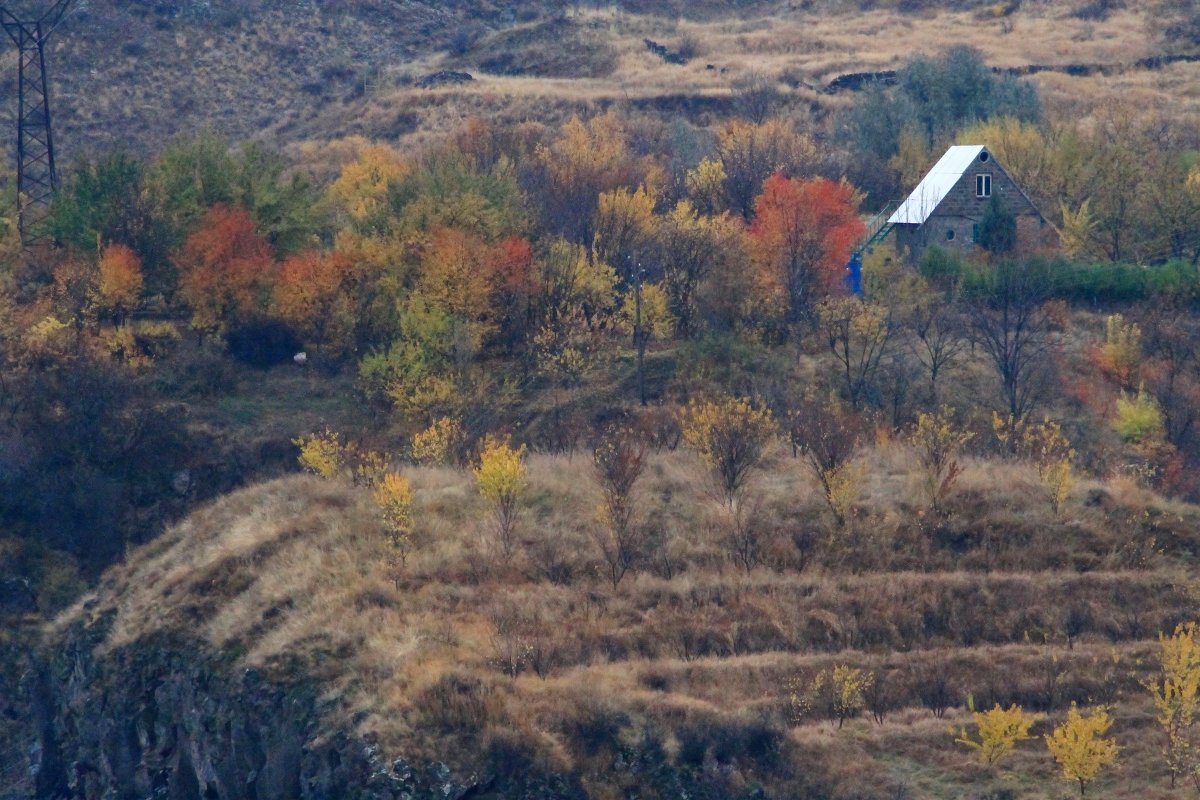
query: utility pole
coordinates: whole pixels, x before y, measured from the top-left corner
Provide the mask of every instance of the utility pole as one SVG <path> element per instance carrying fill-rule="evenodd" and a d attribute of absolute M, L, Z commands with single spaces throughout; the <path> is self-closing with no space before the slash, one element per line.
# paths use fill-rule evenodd
<path fill-rule="evenodd" d="M 57 0 L 41 15 L 23 19 L 10 10 L 12 3 L 0 4 L 0 25 L 18 48 L 18 93 L 16 153 L 17 163 L 18 226 L 22 241 L 28 246 L 40 238 L 35 228 L 45 217 L 58 186 L 51 113 L 50 92 L 45 55 L 45 45 L 51 34 L 63 20 L 74 0 Z"/>
<path fill-rule="evenodd" d="M 642 291 L 643 269 L 640 263 L 635 262 L 634 277 L 635 305 L 634 339 L 637 350 L 637 375 L 640 404 L 646 407 L 647 401 L 645 383 L 644 361 L 647 342 L 648 337 L 643 329 L 642 320 Z"/>

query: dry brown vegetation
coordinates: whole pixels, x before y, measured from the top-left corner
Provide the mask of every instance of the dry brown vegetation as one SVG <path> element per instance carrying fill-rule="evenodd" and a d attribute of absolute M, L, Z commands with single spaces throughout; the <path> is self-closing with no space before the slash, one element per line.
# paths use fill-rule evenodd
<path fill-rule="evenodd" d="M 800 115 L 823 114 L 846 104 L 846 95 L 825 96 L 819 90 L 840 74 L 897 68 L 914 54 L 936 54 L 955 44 L 975 46 L 993 66 L 1093 64 L 1115 69 L 1081 78 L 1048 71 L 1032 76 L 1049 110 L 1065 119 L 1085 118 L 1116 100 L 1177 119 L 1196 116 L 1198 64 L 1176 64 L 1157 70 L 1119 68 L 1177 47 L 1161 40 L 1162 21 L 1152 0 L 1134 0 L 1101 17 L 1078 13 L 1095 2 L 1030 0 L 1011 13 L 997 15 L 989 4 L 929 3 L 741 2 L 735 18 L 724 4 L 575 4 L 556 22 L 550 2 L 521 3 L 411 3 L 398 10 L 385 3 L 358 3 L 349 14 L 338 4 L 316 3 L 298 13 L 260 4 L 167 4 L 94 2 L 67 23 L 52 54 L 61 145 L 69 156 L 119 144 L 154 150 L 182 129 L 209 128 L 228 138 L 294 142 L 360 135 L 415 144 L 454 130 L 473 115 L 499 123 L 535 120 L 556 124 L 573 114 L 617 104 L 676 113 L 706 123 L 732 114 L 737 85 L 754 75 L 777 87 L 785 104 Z M 433 89 L 416 88 L 412 81 L 443 68 L 469 69 L 477 80 L 467 84 Z M 646 38 L 695 53 L 686 66 L 668 63 L 645 47 Z M 6 50 L 0 57 L 0 86 L 10 88 L 16 57 Z"/>
<path fill-rule="evenodd" d="M 334 723 L 377 738 L 390 751 L 409 759 L 443 759 L 465 773 L 515 747 L 546 770 L 573 774 L 600 797 L 629 777 L 611 765 L 652 740 L 680 770 L 712 764 L 727 788 L 752 780 L 786 796 L 873 797 L 1057 797 L 1052 761 L 1036 747 L 1019 748 L 1003 780 L 976 769 L 947 727 L 964 719 L 968 693 L 980 707 L 1015 702 L 1055 720 L 1070 703 L 1115 703 L 1123 767 L 1097 784 L 1107 796 L 1169 797 L 1144 689 L 1158 633 L 1200 613 L 1200 595 L 1186 565 L 1200 543 L 1200 508 L 1166 501 L 1119 481 L 1079 486 L 1058 519 L 1030 489 L 1029 466 L 970 460 L 942 518 L 924 519 L 915 461 L 901 445 L 883 445 L 865 454 L 870 481 L 846 527 L 834 526 L 802 461 L 777 447 L 753 487 L 766 546 L 762 565 L 746 573 L 730 558 L 699 461 L 681 451 L 651 454 L 638 496 L 652 545 L 615 589 L 591 537 L 599 493 L 585 456 L 532 456 L 517 557 L 505 562 L 488 553 L 486 511 L 468 472 L 442 468 L 409 468 L 415 499 L 414 553 L 398 568 L 369 494 L 335 481 L 292 477 L 250 488 L 201 509 L 117 569 L 58 626 L 117 610 L 105 649 L 120 648 L 162 631 L 189 632 L 249 665 L 281 665 L 300 654 L 338 702 Z M 868 668 L 878 677 L 864 716 L 839 729 L 818 717 L 792 719 L 787 701 L 789 682 L 839 663 Z"/>

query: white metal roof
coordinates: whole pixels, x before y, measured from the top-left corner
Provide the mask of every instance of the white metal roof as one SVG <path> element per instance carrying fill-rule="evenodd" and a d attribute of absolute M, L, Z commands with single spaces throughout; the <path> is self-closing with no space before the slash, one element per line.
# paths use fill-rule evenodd
<path fill-rule="evenodd" d="M 982 145 L 951 146 L 904 202 L 897 209 L 889 219 L 889 224 L 923 224 L 942 201 L 984 149 Z"/>

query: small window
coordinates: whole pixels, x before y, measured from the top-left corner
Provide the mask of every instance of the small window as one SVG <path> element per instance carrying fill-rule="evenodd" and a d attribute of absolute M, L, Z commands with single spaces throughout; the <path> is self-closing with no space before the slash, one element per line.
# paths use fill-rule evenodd
<path fill-rule="evenodd" d="M 985 163 L 989 160 L 989 153 L 985 150 L 980 153 L 978 158 L 980 162 Z"/>
<path fill-rule="evenodd" d="M 946 233 L 946 239 L 949 241 L 953 241 L 955 238 L 955 231 L 952 229 L 948 229 Z"/>
<path fill-rule="evenodd" d="M 980 227 L 978 223 L 974 223 L 972 227 L 972 242 L 977 243 L 979 240 L 980 231 Z"/>
<path fill-rule="evenodd" d="M 977 198 L 986 198 L 991 197 L 992 191 L 992 176 L 989 174 L 981 174 L 976 176 L 977 188 Z"/>

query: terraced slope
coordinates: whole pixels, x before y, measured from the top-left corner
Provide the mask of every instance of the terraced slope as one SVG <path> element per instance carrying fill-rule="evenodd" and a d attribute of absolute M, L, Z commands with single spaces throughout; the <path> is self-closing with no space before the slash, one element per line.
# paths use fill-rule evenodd
<path fill-rule="evenodd" d="M 642 490 L 641 508 L 654 540 L 641 569 L 614 588 L 604 579 L 593 539 L 595 500 L 586 457 L 534 457 L 518 553 L 507 561 L 491 546 L 487 516 L 468 472 L 412 470 L 417 502 L 416 551 L 402 566 L 389 549 L 368 495 L 349 486 L 297 476 L 240 492 L 200 511 L 108 576 L 93 597 L 55 624 L 56 652 L 89 653 L 56 695 L 60 717 L 84 700 L 137 709 L 140 686 L 177 685 L 176 665 L 204 662 L 215 723 L 193 719 L 180 730 L 221 729 L 225 691 L 261 703 L 267 680 L 313 716 L 285 720 L 307 763 L 362 754 L 344 741 L 369 741 L 371 785 L 439 787 L 486 796 L 602 797 L 639 788 L 640 796 L 769 797 L 890 798 L 1058 798 L 1067 791 L 1040 742 L 1025 743 L 1004 774 L 984 772 L 953 739 L 969 695 L 977 705 L 1015 702 L 1044 715 L 1035 732 L 1045 732 L 1071 702 L 1114 704 L 1123 767 L 1102 779 L 1096 796 L 1170 798 L 1142 679 L 1151 674 L 1157 633 L 1200 613 L 1193 570 L 1200 539 L 1200 508 L 1168 503 L 1126 484 L 1080 486 L 1056 518 L 1027 469 L 1014 463 L 972 462 L 945 518 L 923 516 L 906 454 L 896 447 L 870 454 L 871 480 L 851 523 L 838 529 L 814 495 L 802 464 L 779 452 L 757 482 L 764 559 L 748 573 L 729 560 L 726 529 L 707 494 L 700 466 L 680 452 L 655 455 Z M 867 713 L 839 728 L 815 711 L 798 708 L 791 695 L 822 669 L 841 664 L 872 670 L 878 680 Z M 66 723 L 59 751 L 103 750 L 105 738 L 77 721 Z M 174 763 L 163 770 L 192 770 L 203 786 L 205 765 Z M 191 747 L 219 763 L 220 741 Z M 170 728 L 169 703 L 160 699 L 157 727 Z"/>

